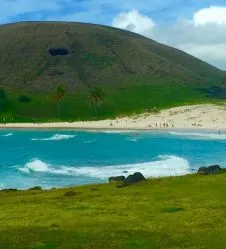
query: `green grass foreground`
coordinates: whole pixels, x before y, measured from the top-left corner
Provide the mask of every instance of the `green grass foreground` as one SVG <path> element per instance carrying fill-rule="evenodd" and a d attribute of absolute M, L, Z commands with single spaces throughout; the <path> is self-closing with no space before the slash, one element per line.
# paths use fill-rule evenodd
<path fill-rule="evenodd" d="M 184 248 L 197 249 L 224 249 L 226 242 L 226 174 L 205 176 L 193 175 L 148 180 L 144 182 L 123 188 L 118 188 L 109 184 L 84 186 L 67 189 L 60 189 L 45 191 L 24 191 L 10 192 L 0 191 L 0 249 L 7 249 L 136 249 L 180 249 Z M 76 192 L 71 195 L 69 191 Z"/>

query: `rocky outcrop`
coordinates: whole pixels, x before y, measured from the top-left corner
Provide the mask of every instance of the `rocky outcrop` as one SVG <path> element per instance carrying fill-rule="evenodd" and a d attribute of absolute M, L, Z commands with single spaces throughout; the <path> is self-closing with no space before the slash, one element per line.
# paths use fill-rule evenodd
<path fill-rule="evenodd" d="M 36 191 L 41 191 L 42 189 L 40 186 L 36 186 L 27 190 Z"/>
<path fill-rule="evenodd" d="M 200 167 L 198 171 L 198 174 L 206 175 L 219 173 L 223 171 L 223 169 L 218 165 L 211 165 L 213 166 L 205 167 Z"/>
<path fill-rule="evenodd" d="M 108 181 L 109 179 L 109 183 L 124 182 L 125 182 L 125 178 L 126 180 L 125 176 L 118 176 L 114 177 L 109 177 Z"/>
<path fill-rule="evenodd" d="M 132 175 L 130 175 L 126 178 L 123 176 L 109 177 L 109 183 L 115 183 L 118 188 L 121 187 L 126 187 L 124 186 L 129 185 L 145 180 L 145 177 L 139 172 L 137 172 Z"/>
<path fill-rule="evenodd" d="M 132 184 L 145 180 L 145 177 L 139 172 L 134 173 L 133 175 L 129 175 L 126 179 L 126 183 L 128 184 Z"/>

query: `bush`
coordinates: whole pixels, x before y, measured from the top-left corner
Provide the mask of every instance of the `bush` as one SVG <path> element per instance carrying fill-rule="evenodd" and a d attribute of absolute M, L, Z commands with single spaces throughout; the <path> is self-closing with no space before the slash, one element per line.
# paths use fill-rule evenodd
<path fill-rule="evenodd" d="M 29 103 L 31 100 L 31 98 L 29 96 L 25 95 L 20 95 L 19 98 L 19 102 L 25 103 Z"/>

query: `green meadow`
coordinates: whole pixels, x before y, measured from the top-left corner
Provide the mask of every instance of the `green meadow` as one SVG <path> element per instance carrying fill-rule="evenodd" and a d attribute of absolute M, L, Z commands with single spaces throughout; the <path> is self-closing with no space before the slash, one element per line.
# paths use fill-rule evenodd
<path fill-rule="evenodd" d="M 117 188 L 112 184 L 90 185 L 70 188 L 39 191 L 0 191 L 0 249 L 148 249 L 152 248 L 157 249 L 224 249 L 226 242 L 226 173 L 206 176 L 197 175 L 152 179 L 136 184 L 122 188 Z"/>

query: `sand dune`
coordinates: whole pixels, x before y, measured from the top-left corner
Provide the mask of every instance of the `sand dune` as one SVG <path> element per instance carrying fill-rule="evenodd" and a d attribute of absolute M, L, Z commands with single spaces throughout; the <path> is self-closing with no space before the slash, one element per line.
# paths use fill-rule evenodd
<path fill-rule="evenodd" d="M 167 109 L 160 112 L 156 114 L 150 113 L 146 113 L 129 117 L 118 118 L 113 120 L 90 121 L 78 122 L 37 123 L 16 123 L 0 124 L 0 128 L 64 128 L 87 129 L 164 129 L 179 128 L 177 129 L 187 128 L 191 129 L 192 128 L 196 129 L 200 128 L 205 129 L 226 129 L 226 105 L 220 105 L 220 106 L 209 104 L 203 104 L 201 105 L 195 105 L 185 106 Z"/>

